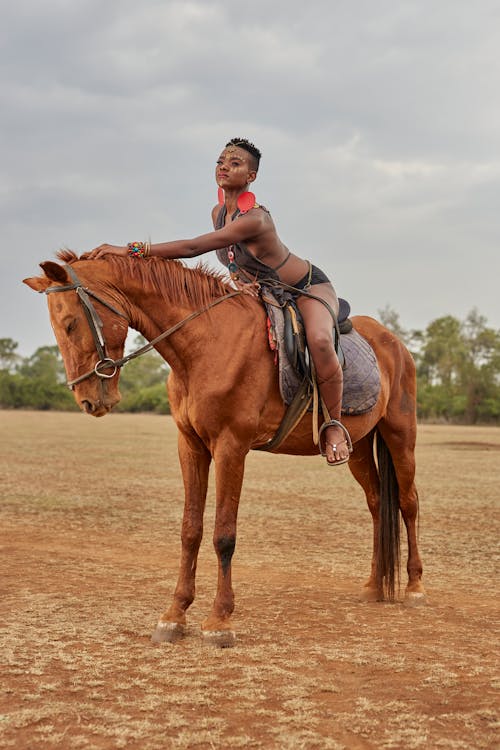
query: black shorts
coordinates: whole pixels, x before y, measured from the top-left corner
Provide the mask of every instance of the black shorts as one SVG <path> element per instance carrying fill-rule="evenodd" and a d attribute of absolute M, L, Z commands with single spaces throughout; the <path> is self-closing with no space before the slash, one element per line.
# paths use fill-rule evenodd
<path fill-rule="evenodd" d="M 322 270 L 312 264 L 310 270 L 303 278 L 293 285 L 294 288 L 300 290 L 304 290 L 310 287 L 318 284 L 327 283 L 331 283 L 330 280 Z"/>

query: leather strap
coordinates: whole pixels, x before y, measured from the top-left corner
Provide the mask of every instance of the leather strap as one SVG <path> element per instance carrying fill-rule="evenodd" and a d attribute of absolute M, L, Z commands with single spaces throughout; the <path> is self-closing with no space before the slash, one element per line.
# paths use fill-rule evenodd
<path fill-rule="evenodd" d="M 87 288 L 83 286 L 76 273 L 70 265 L 65 266 L 68 273 L 73 280 L 74 284 L 52 286 L 44 290 L 45 294 L 75 290 L 82 304 L 93 338 L 99 358 L 93 369 L 66 383 L 71 390 L 77 384 L 94 375 L 102 379 L 108 379 L 114 375 L 116 371 L 129 361 L 151 350 L 155 344 L 171 335 L 188 322 L 224 301 L 242 293 L 239 289 L 214 300 L 210 303 L 180 321 L 145 345 L 118 360 L 114 360 L 106 356 L 106 351 L 102 321 L 88 297 L 92 297 L 116 314 L 129 321 L 127 316 L 108 302 Z M 104 370 L 108 369 L 113 368 L 112 374 L 105 374 Z"/>
<path fill-rule="evenodd" d="M 291 433 L 295 428 L 307 411 L 311 402 L 312 398 L 311 384 L 309 378 L 304 378 L 293 400 L 290 404 L 276 432 L 272 438 L 264 444 L 253 448 L 253 450 L 270 451 L 278 447 Z"/>

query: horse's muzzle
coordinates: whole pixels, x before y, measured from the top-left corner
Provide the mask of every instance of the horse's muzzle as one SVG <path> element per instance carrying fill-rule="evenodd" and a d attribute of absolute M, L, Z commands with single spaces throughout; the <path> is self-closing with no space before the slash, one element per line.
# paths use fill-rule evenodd
<path fill-rule="evenodd" d="M 80 400 L 80 407 L 85 413 L 95 417 L 99 417 L 104 416 L 109 413 L 115 404 L 118 403 L 119 399 L 109 402 L 95 401 L 91 401 L 87 399 Z"/>

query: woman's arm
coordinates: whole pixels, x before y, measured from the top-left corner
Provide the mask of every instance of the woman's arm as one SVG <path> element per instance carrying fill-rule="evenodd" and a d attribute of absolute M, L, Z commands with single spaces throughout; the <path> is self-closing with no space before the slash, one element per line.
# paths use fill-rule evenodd
<path fill-rule="evenodd" d="M 184 240 L 179 240 L 151 245 L 150 255 L 170 259 L 195 257 L 216 249 L 255 238 L 263 231 L 266 213 L 258 210 L 252 210 L 226 226 L 195 238 Z M 104 243 L 90 252 L 89 259 L 98 259 L 108 254 L 121 255 L 128 255 L 128 246 L 114 246 Z"/>

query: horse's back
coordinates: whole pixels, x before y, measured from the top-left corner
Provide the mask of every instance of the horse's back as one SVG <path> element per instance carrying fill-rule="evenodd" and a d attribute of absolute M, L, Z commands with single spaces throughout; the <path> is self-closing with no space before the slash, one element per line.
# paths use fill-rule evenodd
<path fill-rule="evenodd" d="M 392 371 L 396 366 L 398 370 L 402 367 L 411 378 L 415 378 L 415 365 L 413 357 L 402 340 L 394 333 L 374 318 L 367 316 L 358 315 L 351 318 L 355 330 L 369 342 L 375 352 L 379 366 L 382 371 Z"/>

